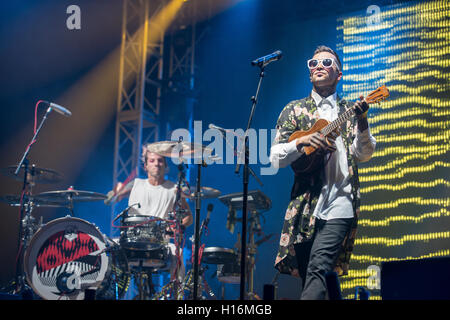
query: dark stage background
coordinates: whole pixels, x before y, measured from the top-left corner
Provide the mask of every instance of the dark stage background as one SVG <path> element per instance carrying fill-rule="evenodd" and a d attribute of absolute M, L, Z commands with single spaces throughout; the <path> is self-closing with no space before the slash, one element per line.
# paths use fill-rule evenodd
<path fill-rule="evenodd" d="M 0 133 L 0 169 L 18 163 L 33 133 L 34 107 L 39 99 L 53 101 L 71 110 L 74 116 L 69 119 L 55 113 L 51 114 L 29 156 L 30 161 L 40 167 L 53 169 L 64 174 L 64 179 L 60 184 L 36 186 L 34 193 L 64 189 L 72 185 L 76 189 L 107 193 L 112 187 L 115 117 L 119 66 L 105 71 L 101 78 L 91 78 L 91 74 L 121 43 L 122 0 L 72 1 L 21 1 L 2 2 L 0 10 L 0 106 L 2 111 Z M 272 130 L 281 110 L 289 101 L 307 96 L 311 90 L 306 63 L 318 45 L 324 44 L 336 49 L 339 42 L 338 18 L 356 12 L 361 15 L 371 3 L 383 6 L 394 4 L 398 1 L 343 1 L 244 0 L 230 2 L 208 20 L 199 22 L 207 31 L 196 47 L 196 89 L 198 94 L 194 109 L 194 120 L 201 120 L 205 131 L 210 122 L 225 128 L 245 128 L 251 107 L 250 97 L 255 93 L 259 70 L 250 66 L 250 60 L 281 49 L 285 55 L 281 60 L 270 65 L 266 71 L 252 128 Z M 259 165 L 252 165 L 263 183 L 262 188 L 251 176 L 249 190 L 259 189 L 272 199 L 272 208 L 263 215 L 262 224 L 264 235 L 274 235 L 258 247 L 257 261 L 254 280 L 256 293 L 262 297 L 263 285 L 271 283 L 276 273 L 273 264 L 277 251 L 280 232 L 293 178 L 290 169 L 281 169 L 276 176 L 259 176 Z M 0 286 L 5 286 L 14 277 L 18 227 L 18 210 L 0 202 Z M 234 248 L 241 225 L 237 224 L 233 235 L 226 228 L 227 209 L 218 199 L 202 201 L 201 220 L 205 217 L 207 204 L 214 204 L 208 235 L 201 240 L 208 246 Z M 202 185 L 218 189 L 224 194 L 242 191 L 242 176 L 234 174 L 235 165 L 211 165 L 202 171 Z M 97 225 L 104 234 L 110 234 L 111 209 L 100 201 L 75 205 L 75 215 Z M 188 125 L 182 105 L 172 105 L 163 99 L 162 114 L 164 119 L 170 119 L 172 129 Z M 292 277 L 279 276 L 277 294 L 279 298 L 295 299 L 299 298 L 299 281 Z M 81 30 L 68 30 L 66 26 L 66 7 L 76 3 L 81 9 Z M 20 194 L 21 183 L 0 175 L 0 195 Z M 68 214 L 67 210 L 42 208 L 37 208 L 34 213 L 38 220 L 42 215 L 44 223 Z M 220 296 L 220 284 L 212 267 L 207 272 L 206 279 L 215 293 Z M 232 299 L 239 298 L 239 285 L 226 285 L 225 298 Z M 176 167 L 172 164 L 168 179 L 175 180 L 177 176 Z M 195 185 L 195 170 L 192 166 L 190 184 Z M 167 140 L 167 132 L 160 132 L 161 140 Z M 189 237 L 193 231 L 193 226 L 186 231 Z M 38 116 L 39 122 L 44 111 L 42 107 Z M 340 84 L 337 91 L 345 97 Z M 448 197 L 448 186 L 442 197 Z M 196 207 L 190 202 L 193 213 Z M 188 240 L 186 247 L 192 246 Z"/>

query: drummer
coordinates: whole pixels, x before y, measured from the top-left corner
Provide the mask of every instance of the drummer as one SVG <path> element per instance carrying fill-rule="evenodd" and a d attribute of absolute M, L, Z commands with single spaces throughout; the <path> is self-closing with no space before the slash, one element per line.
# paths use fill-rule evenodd
<path fill-rule="evenodd" d="M 171 181 L 165 179 L 165 175 L 168 171 L 168 166 L 166 158 L 149 150 L 150 143 L 143 146 L 142 158 L 143 166 L 147 174 L 147 179 L 135 178 L 128 202 L 129 206 L 139 203 L 141 208 L 135 206 L 130 209 L 129 214 L 131 215 L 135 214 L 153 216 L 165 219 L 169 219 L 169 213 L 174 211 L 175 207 L 177 185 Z M 184 216 L 181 221 L 181 226 L 183 230 L 192 224 L 193 220 L 192 213 L 184 197 L 181 197 L 181 209 L 184 209 Z M 177 261 L 176 252 L 176 248 L 173 243 L 169 243 L 169 247 L 171 252 L 171 274 L 172 280 L 175 276 Z M 184 279 L 185 270 L 183 260 L 181 257 L 181 265 L 178 271 L 178 280 Z M 120 193 L 122 185 L 119 185 L 115 191 Z"/>

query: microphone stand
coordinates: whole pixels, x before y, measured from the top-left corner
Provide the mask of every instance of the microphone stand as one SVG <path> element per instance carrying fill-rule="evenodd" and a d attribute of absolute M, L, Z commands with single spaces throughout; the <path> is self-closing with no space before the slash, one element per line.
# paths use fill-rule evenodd
<path fill-rule="evenodd" d="M 193 300 L 198 300 L 198 288 L 199 266 L 199 247 L 200 229 L 199 231 L 200 225 L 200 215 L 201 203 L 200 194 L 201 188 L 200 184 L 201 178 L 201 168 L 204 163 L 202 158 L 201 161 L 202 163 L 198 164 L 198 168 L 196 184 L 195 201 L 196 201 L 195 208 L 196 214 L 195 212 L 194 233 L 194 267 L 193 265 L 194 273 L 194 281 L 193 296 Z"/>
<path fill-rule="evenodd" d="M 29 162 L 27 158 L 31 148 L 35 141 L 43 125 L 52 109 L 53 108 L 49 107 L 46 112 L 39 126 L 27 147 L 14 173 L 17 176 L 22 166 L 24 167 L 24 175 L 22 191 L 23 198 L 20 207 L 20 213 L 18 239 L 18 251 L 16 265 L 16 271 L 15 280 L 16 290 L 19 291 L 23 289 L 24 285 L 24 280 L 22 266 L 22 256 L 21 252 L 23 251 L 22 245 L 23 229 L 24 207 L 23 203 L 26 195 L 26 191 L 28 184 Z"/>
<path fill-rule="evenodd" d="M 252 119 L 254 115 L 261 84 L 264 76 L 264 69 L 268 63 L 264 63 L 260 65 L 259 64 L 260 70 L 259 80 L 255 96 L 251 97 L 252 107 L 250 115 L 248 121 L 247 128 L 245 132 L 244 149 L 244 155 L 245 159 L 244 163 L 243 182 L 243 198 L 242 221 L 241 243 L 240 284 L 240 300 L 245 300 L 246 272 L 247 238 L 247 214 L 248 194 L 249 172 L 249 161 L 248 138 L 248 131 L 251 125 Z M 238 173 L 240 168 L 239 162 L 236 167 L 235 173 Z"/>
<path fill-rule="evenodd" d="M 178 166 L 178 170 L 179 172 L 177 186 L 176 198 L 175 202 L 177 207 L 175 214 L 176 225 L 175 228 L 181 231 L 182 219 L 182 213 L 183 211 L 181 201 L 181 195 L 182 183 L 187 179 L 185 178 L 186 174 L 184 170 L 186 165 L 184 164 L 180 157 L 181 162 Z M 175 254 L 177 258 L 177 265 L 175 269 L 175 277 L 174 281 L 175 285 L 175 292 L 179 291 L 178 290 L 179 285 L 178 277 L 178 273 L 180 269 L 179 259 L 180 255 L 180 247 L 182 243 L 182 237 L 181 232 L 175 232 L 174 235 L 175 248 L 176 248 Z M 181 143 L 181 138 L 180 141 Z"/>

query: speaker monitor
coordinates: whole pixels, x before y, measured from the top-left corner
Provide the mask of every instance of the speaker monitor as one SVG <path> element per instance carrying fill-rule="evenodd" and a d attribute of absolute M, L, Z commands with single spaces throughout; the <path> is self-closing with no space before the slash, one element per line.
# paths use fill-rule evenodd
<path fill-rule="evenodd" d="M 382 263 L 381 268 L 381 296 L 383 300 L 446 300 L 450 299 L 450 257 L 443 257 L 441 258 L 435 258 L 412 260 L 405 260 Z"/>

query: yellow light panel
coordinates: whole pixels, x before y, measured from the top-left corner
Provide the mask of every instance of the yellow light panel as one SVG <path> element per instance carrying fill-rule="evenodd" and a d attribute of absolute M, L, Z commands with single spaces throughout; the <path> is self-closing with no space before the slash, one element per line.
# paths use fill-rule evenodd
<path fill-rule="evenodd" d="M 368 286 L 374 275 L 369 266 L 380 266 L 384 262 L 436 258 L 450 255 L 450 82 L 449 69 L 450 63 L 450 1 L 438 0 L 411 4 L 407 3 L 381 7 L 379 23 L 368 23 L 366 11 L 338 18 L 338 49 L 343 65 L 342 92 L 346 100 L 355 100 L 382 85 L 386 85 L 390 91 L 390 97 L 380 104 L 371 105 L 368 114 L 371 132 L 377 140 L 377 147 L 370 162 L 361 164 L 359 170 L 361 201 L 359 227 L 348 275 L 341 278 L 341 287 L 344 299 L 353 299 L 356 287 L 361 286 L 370 291 L 370 299 L 381 300 L 380 290 Z"/>

